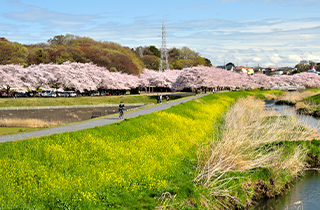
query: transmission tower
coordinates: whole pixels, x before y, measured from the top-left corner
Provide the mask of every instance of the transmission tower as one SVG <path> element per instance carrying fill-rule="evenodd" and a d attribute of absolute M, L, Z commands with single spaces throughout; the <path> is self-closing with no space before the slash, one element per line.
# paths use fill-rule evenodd
<path fill-rule="evenodd" d="M 163 71 L 164 70 L 169 69 L 168 54 L 167 55 L 166 42 L 166 27 L 163 22 L 162 29 L 162 40 L 161 53 L 161 57 L 160 62 L 159 71 Z M 165 62 L 165 66 L 164 64 Z"/>

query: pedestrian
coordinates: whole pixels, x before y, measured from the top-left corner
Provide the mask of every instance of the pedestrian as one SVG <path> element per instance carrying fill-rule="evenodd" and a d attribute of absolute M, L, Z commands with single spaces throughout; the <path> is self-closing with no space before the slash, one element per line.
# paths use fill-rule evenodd
<path fill-rule="evenodd" d="M 160 98 L 159 94 L 158 93 L 156 97 L 157 99 L 157 104 L 159 104 Z"/>
<path fill-rule="evenodd" d="M 169 100 L 169 96 L 167 94 L 166 99 L 167 104 Z"/>
<path fill-rule="evenodd" d="M 161 105 L 162 103 L 162 94 L 160 94 L 159 99 Z"/>

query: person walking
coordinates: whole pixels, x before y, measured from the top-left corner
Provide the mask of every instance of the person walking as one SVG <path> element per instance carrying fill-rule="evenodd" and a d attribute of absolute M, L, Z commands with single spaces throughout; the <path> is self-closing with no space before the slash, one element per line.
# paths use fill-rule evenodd
<path fill-rule="evenodd" d="M 123 114 L 125 106 L 122 101 L 121 101 L 119 105 L 119 119 L 123 119 L 124 115 L 124 112 Z"/>
<path fill-rule="evenodd" d="M 157 101 L 157 105 L 158 103 L 159 105 L 160 97 L 158 93 L 156 97 Z"/>
<path fill-rule="evenodd" d="M 169 96 L 167 94 L 166 98 L 166 102 L 167 104 L 169 100 Z"/>
<path fill-rule="evenodd" d="M 161 105 L 162 103 L 162 94 L 160 94 L 159 99 Z"/>

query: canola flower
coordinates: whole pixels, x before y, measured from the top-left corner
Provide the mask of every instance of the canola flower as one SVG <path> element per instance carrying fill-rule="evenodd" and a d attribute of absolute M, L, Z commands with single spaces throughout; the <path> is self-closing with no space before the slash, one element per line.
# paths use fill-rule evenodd
<path fill-rule="evenodd" d="M 216 122 L 238 96 L 232 93 L 211 95 L 173 107 L 167 110 L 128 120 L 116 124 L 75 132 L 54 135 L 22 141 L 4 143 L 0 145 L 0 209 L 27 208 L 47 209 L 58 206 L 64 206 L 77 209 L 92 209 L 107 205 L 122 205 L 116 198 L 120 196 L 129 195 L 138 203 L 140 198 L 146 193 L 160 195 L 170 189 L 179 189 L 179 185 L 172 181 L 182 175 L 187 160 L 195 160 L 198 146 L 203 143 L 210 140 Z"/>

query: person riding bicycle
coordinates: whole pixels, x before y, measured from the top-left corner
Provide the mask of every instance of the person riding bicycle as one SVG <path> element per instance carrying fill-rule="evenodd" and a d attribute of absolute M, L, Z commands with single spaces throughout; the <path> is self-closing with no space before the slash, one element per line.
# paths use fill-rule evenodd
<path fill-rule="evenodd" d="M 119 107 L 119 117 L 120 119 L 123 118 L 123 113 L 125 105 L 124 106 L 123 102 L 120 102 Z"/>

